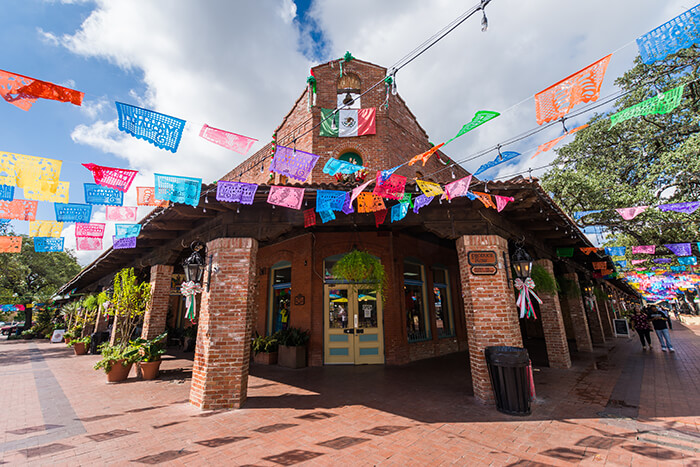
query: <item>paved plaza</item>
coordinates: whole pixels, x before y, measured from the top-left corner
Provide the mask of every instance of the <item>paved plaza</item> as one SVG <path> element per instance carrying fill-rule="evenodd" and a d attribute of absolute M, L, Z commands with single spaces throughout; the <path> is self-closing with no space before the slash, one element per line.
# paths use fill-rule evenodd
<path fill-rule="evenodd" d="M 62 465 L 149 464 L 180 465 L 479 465 L 700 465 L 700 392 L 700 325 L 674 323 L 675 353 L 662 353 L 657 344 L 652 352 L 643 352 L 637 339 L 615 339 L 591 354 L 575 354 L 572 370 L 535 369 L 537 396 L 531 417 L 514 417 L 501 414 L 492 407 L 480 405 L 473 400 L 466 354 L 461 353 L 402 366 L 313 367 L 298 370 L 252 365 L 244 410 L 202 412 L 188 403 L 192 355 L 167 356 L 159 381 L 141 381 L 133 375 L 126 383 L 107 385 L 104 373 L 92 370 L 97 356 L 76 356 L 65 345 L 34 341 L 0 341 L 1 399 L 4 407 L 0 430 L 0 464 Z"/>

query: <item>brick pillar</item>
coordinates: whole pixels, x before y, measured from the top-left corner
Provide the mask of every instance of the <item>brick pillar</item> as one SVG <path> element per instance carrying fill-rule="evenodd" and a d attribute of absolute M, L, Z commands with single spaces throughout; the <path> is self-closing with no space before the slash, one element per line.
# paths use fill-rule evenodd
<path fill-rule="evenodd" d="M 604 335 L 602 322 L 595 298 L 594 296 L 588 295 L 583 298 L 586 302 L 585 306 L 592 340 L 594 344 L 605 344 L 606 340 Z"/>
<path fill-rule="evenodd" d="M 171 278 L 174 267 L 171 265 L 152 265 L 150 272 L 151 298 L 150 303 L 145 313 L 141 337 L 145 339 L 153 339 L 165 331 L 171 283 Z"/>
<path fill-rule="evenodd" d="M 567 307 L 570 313 L 577 350 L 581 352 L 591 352 L 593 348 L 591 336 L 589 329 L 588 322 L 580 291 L 580 287 L 577 274 L 573 272 L 564 274 L 564 278 L 573 282 L 573 290 L 578 292 L 563 298 L 567 303 Z"/>
<path fill-rule="evenodd" d="M 209 292 L 203 291 L 200 311 L 198 331 L 190 394 L 190 403 L 204 410 L 240 408 L 246 399 L 250 354 L 250 345 L 254 316 L 256 271 L 257 241 L 251 238 L 219 238 L 207 243 L 207 257 L 213 257 L 213 264 L 219 271 L 212 274 Z"/>
<path fill-rule="evenodd" d="M 595 296 L 597 306 L 601 320 L 602 325 L 605 338 L 610 338 L 614 337 L 613 330 L 613 325 L 611 317 L 607 299 L 601 299 Z"/>
<path fill-rule="evenodd" d="M 542 322 L 548 358 L 550 367 L 555 368 L 562 368 L 566 369 L 571 367 L 571 360 L 558 293 L 555 291 L 551 294 L 538 291 L 537 293 L 543 303 L 540 306 L 540 318 Z M 544 268 L 554 277 L 553 262 L 547 259 L 540 259 L 536 263 Z"/>
<path fill-rule="evenodd" d="M 467 329 L 470 365 L 474 395 L 482 403 L 494 404 L 494 396 L 485 360 L 484 349 L 489 346 L 512 346 L 523 347 L 513 290 L 508 282 L 503 257 L 504 252 L 508 254 L 507 242 L 504 238 L 494 235 L 460 236 L 456 241 L 459 262 Z M 467 253 L 474 250 L 487 251 L 495 251 L 499 269 L 495 275 L 472 275 L 467 258 Z"/>

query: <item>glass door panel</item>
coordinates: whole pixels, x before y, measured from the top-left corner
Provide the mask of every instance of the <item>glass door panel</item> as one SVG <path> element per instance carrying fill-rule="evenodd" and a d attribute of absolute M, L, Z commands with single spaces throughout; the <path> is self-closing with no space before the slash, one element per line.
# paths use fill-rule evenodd
<path fill-rule="evenodd" d="M 354 310 L 355 312 L 355 364 L 384 363 L 383 340 L 383 332 L 381 322 L 381 297 L 378 298 L 377 290 L 367 289 L 358 287 L 352 295 L 355 302 Z"/>
<path fill-rule="evenodd" d="M 350 291 L 348 286 L 342 285 L 337 286 L 326 286 L 325 327 L 325 363 L 329 364 L 340 363 L 354 363 L 354 330 L 350 308 L 351 304 L 349 300 Z"/>

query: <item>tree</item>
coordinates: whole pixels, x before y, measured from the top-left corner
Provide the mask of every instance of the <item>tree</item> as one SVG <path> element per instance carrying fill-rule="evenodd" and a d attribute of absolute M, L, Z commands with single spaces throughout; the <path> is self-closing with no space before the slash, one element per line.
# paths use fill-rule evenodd
<path fill-rule="evenodd" d="M 0 254 L 0 304 L 24 304 L 34 302 L 48 302 L 59 288 L 78 273 L 81 269 L 71 252 L 35 252 L 32 238 L 22 235 L 22 253 L 8 253 Z"/>
<path fill-rule="evenodd" d="M 682 84 L 686 85 L 680 106 L 668 114 L 636 117 L 611 127 L 609 116 L 597 114 L 590 119 L 588 128 L 578 132 L 574 141 L 557 151 L 556 167 L 542 177 L 542 185 L 567 212 L 604 209 L 602 213 L 585 216 L 579 222 L 582 226 L 601 225 L 612 235 L 616 245 L 660 244 L 691 241 L 698 238 L 700 210 L 690 214 L 649 209 L 631 220 L 624 220 L 614 209 L 620 208 L 700 200 L 700 87 L 697 82 L 700 65 L 700 48 L 692 46 L 651 65 L 645 65 L 638 56 L 633 67 L 615 82 L 626 93 L 616 101 L 615 113 Z"/>
<path fill-rule="evenodd" d="M 150 301 L 151 293 L 150 283 L 138 281 L 133 268 L 124 268 L 117 273 L 114 278 L 114 290 L 111 303 L 107 313 L 114 316 L 114 321 L 111 340 L 113 346 L 126 348 L 137 325 L 141 322 Z"/>

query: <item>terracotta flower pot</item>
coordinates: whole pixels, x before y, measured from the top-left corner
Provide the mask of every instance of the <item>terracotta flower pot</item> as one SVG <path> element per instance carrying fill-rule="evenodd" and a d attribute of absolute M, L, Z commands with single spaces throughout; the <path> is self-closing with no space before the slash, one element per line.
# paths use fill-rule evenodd
<path fill-rule="evenodd" d="M 265 352 L 261 352 L 254 355 L 254 362 L 259 364 L 272 365 L 276 364 L 278 361 L 278 352 L 271 352 L 267 353 Z"/>
<path fill-rule="evenodd" d="M 141 375 L 143 380 L 151 380 L 156 379 L 159 373 L 159 368 L 162 361 L 160 360 L 150 362 L 139 362 L 138 365 L 140 369 Z"/>
<path fill-rule="evenodd" d="M 111 369 L 107 374 L 107 382 L 110 383 L 125 381 L 127 379 L 133 363 L 129 363 L 125 366 L 121 363 L 125 360 L 119 360 L 115 362 Z"/>
<path fill-rule="evenodd" d="M 77 343 L 73 344 L 73 348 L 75 353 L 75 355 L 84 355 L 88 352 L 87 351 L 85 343 L 80 342 L 82 343 Z"/>

